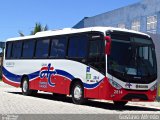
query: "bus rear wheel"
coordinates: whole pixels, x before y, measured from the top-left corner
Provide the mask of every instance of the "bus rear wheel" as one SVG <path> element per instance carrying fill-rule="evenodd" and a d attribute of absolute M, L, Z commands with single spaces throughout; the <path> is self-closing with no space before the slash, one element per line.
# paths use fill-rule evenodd
<path fill-rule="evenodd" d="M 84 89 L 82 84 L 79 82 L 75 82 L 72 88 L 71 95 L 72 93 L 72 99 L 73 103 L 77 104 L 81 104 L 85 103 L 84 93 Z"/>
<path fill-rule="evenodd" d="M 114 105 L 120 107 L 126 106 L 125 105 L 129 102 L 126 101 L 114 101 Z"/>
<path fill-rule="evenodd" d="M 27 95 L 27 96 L 32 94 L 33 91 L 29 89 L 29 81 L 27 77 L 25 77 L 24 79 L 23 77 L 22 84 L 22 93 L 23 95 Z M 36 91 L 35 90 L 35 92 L 36 92 Z"/>

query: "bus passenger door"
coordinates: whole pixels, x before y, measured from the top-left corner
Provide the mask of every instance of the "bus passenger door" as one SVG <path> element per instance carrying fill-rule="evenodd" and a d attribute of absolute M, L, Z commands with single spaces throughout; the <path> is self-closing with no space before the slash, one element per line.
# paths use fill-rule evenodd
<path fill-rule="evenodd" d="M 90 34 L 89 44 L 88 57 L 87 61 L 88 65 L 89 66 L 96 71 L 94 75 L 92 76 L 92 80 L 93 82 L 96 81 L 96 83 L 101 81 L 100 78 L 100 74 L 104 74 L 105 76 L 105 52 L 104 48 L 105 44 L 104 39 L 104 35 L 100 34 L 102 33 L 94 33 Z M 101 93 L 101 89 L 99 89 L 99 87 L 94 88 L 96 89 L 88 90 L 88 92 L 89 92 L 87 97 L 94 98 L 99 98 L 100 96 L 99 94 Z"/>

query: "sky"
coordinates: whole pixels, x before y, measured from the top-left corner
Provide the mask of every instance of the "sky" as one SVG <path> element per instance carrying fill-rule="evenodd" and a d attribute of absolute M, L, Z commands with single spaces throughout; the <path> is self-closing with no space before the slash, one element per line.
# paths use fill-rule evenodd
<path fill-rule="evenodd" d="M 109 11 L 125 6 L 141 1 L 139 0 L 1 0 L 0 3 L 0 41 L 4 41 L 8 38 L 17 37 L 19 36 L 19 31 L 23 32 L 25 35 L 29 35 L 32 30 L 33 29 L 36 22 L 40 22 L 43 26 L 47 25 L 50 30 L 65 28 L 69 28 L 72 27 L 85 17 L 89 17 L 93 16 Z"/>

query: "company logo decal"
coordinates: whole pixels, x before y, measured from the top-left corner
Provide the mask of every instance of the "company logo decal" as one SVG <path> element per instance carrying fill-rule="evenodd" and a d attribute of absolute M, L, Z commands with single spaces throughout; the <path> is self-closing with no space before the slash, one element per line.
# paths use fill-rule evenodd
<path fill-rule="evenodd" d="M 126 83 L 125 87 L 130 88 L 131 88 L 132 84 L 130 83 Z"/>
<path fill-rule="evenodd" d="M 51 67 L 51 63 L 50 65 L 49 63 L 47 67 L 42 67 L 39 75 L 41 79 L 46 78 L 48 79 L 48 84 L 53 87 L 56 86 L 54 85 L 56 84 L 51 82 L 51 77 L 56 75 L 58 73 L 53 69 L 55 68 Z"/>

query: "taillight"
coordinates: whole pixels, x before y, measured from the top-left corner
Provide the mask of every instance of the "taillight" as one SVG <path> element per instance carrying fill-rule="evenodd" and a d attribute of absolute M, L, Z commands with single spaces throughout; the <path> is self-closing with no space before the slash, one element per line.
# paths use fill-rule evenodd
<path fill-rule="evenodd" d="M 109 36 L 105 36 L 106 44 L 105 51 L 107 55 L 110 55 L 111 47 L 111 37 Z"/>

